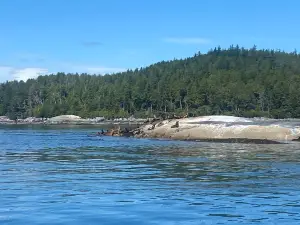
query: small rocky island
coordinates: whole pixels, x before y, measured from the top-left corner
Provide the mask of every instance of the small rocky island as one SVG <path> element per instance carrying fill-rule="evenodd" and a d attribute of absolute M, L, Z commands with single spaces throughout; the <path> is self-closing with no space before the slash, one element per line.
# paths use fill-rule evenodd
<path fill-rule="evenodd" d="M 291 141 L 298 141 L 300 136 L 300 125 L 299 121 L 263 119 L 251 119 L 229 116 L 205 116 L 201 117 L 188 118 L 165 120 L 153 120 L 147 122 L 139 128 L 129 131 L 113 130 L 103 135 L 130 136 L 138 138 L 160 138 L 176 140 L 204 141 L 223 142 L 261 143 L 268 143 L 272 144 L 279 143 L 287 143 Z"/>

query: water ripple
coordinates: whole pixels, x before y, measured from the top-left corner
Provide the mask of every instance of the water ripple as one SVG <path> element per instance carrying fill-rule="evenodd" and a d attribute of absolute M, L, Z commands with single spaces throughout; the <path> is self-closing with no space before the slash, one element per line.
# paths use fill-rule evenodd
<path fill-rule="evenodd" d="M 300 216 L 300 148 L 299 144 L 283 145 L 270 145 L 201 143 L 124 138 L 102 138 L 87 135 L 94 130 L 74 128 L 60 129 L 6 129 L 0 130 L 1 139 L 0 162 L 0 224 L 198 224 L 299 224 Z"/>

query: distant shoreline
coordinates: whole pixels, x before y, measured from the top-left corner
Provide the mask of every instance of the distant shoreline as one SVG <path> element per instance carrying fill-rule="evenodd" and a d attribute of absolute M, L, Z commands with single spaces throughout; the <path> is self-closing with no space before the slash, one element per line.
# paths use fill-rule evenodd
<path fill-rule="evenodd" d="M 112 120 L 106 120 L 106 119 L 102 117 L 90 118 L 84 119 L 77 116 L 71 115 L 60 115 L 62 116 L 58 116 L 51 118 L 41 118 L 31 117 L 23 119 L 13 120 L 12 120 L 5 116 L 0 116 L 0 125 L 50 125 L 48 126 L 55 125 L 100 125 L 98 126 L 105 125 L 138 125 L 142 124 L 146 121 L 145 119 L 125 118 L 120 118 Z"/>
<path fill-rule="evenodd" d="M 0 125 L 12 125 L 10 126 L 19 125 L 43 125 L 47 126 L 62 125 L 89 125 L 93 126 L 110 125 L 141 125 L 144 123 L 142 122 L 112 122 L 108 121 L 106 122 L 91 123 L 69 122 L 54 123 L 32 122 L 17 122 L 19 123 L 11 122 L 0 122 Z"/>

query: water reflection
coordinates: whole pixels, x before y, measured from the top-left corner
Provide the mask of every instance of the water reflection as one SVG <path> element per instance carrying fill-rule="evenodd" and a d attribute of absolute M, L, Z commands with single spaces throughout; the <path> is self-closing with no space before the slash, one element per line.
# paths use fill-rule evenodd
<path fill-rule="evenodd" d="M 149 146 L 133 146 L 127 145 L 115 146 L 114 148 L 106 147 L 88 146 L 75 148 L 59 147 L 55 148 L 29 149 L 25 151 L 7 151 L 1 154 L 0 163 L 4 164 L 9 163 L 26 163 L 45 163 L 56 165 L 55 170 L 59 173 L 86 173 L 108 170 L 108 172 L 135 172 L 135 177 L 138 171 L 141 175 L 138 179 L 149 179 L 157 177 L 166 178 L 170 177 L 181 178 L 188 180 L 206 180 L 229 181 L 256 178 L 254 179 L 270 178 L 279 173 L 286 176 L 286 172 L 291 175 L 295 176 L 300 172 L 298 168 L 293 172 L 287 163 L 298 163 L 300 160 L 299 150 L 297 145 L 289 145 L 287 149 L 279 149 L 283 146 L 262 145 L 230 144 L 215 144 L 195 143 L 185 147 L 177 144 L 161 145 L 161 142 L 156 141 Z M 75 168 L 64 170 L 59 169 L 60 165 L 66 168 L 67 164 L 72 165 L 76 164 Z"/>

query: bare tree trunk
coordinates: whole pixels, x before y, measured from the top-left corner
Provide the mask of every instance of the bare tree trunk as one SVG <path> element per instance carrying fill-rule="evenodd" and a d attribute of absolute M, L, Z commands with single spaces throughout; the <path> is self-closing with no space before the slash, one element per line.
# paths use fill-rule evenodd
<path fill-rule="evenodd" d="M 189 107 L 187 101 L 185 101 L 185 103 L 187 114 L 189 113 Z"/>

